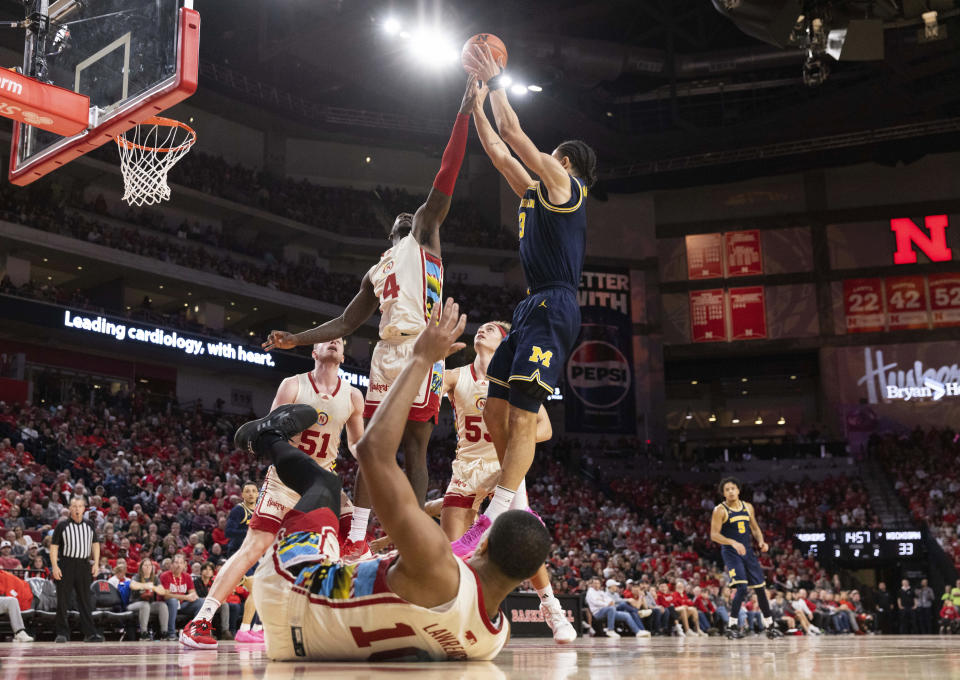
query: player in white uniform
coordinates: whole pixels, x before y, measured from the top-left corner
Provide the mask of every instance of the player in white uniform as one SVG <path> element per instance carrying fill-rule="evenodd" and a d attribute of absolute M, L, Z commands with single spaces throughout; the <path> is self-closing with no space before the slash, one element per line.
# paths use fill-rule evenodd
<path fill-rule="evenodd" d="M 443 389 L 450 399 L 454 410 L 457 430 L 457 453 L 453 463 L 451 480 L 443 498 L 440 516 L 442 528 L 451 541 L 456 540 L 471 526 L 484 499 L 493 493 L 500 476 L 500 465 L 494 445 L 483 420 L 483 410 L 486 402 L 487 388 L 486 369 L 499 344 L 509 331 L 510 324 L 500 321 L 484 323 L 473 337 L 476 357 L 472 364 L 445 371 Z M 562 645 L 576 640 L 576 631 L 570 623 L 560 602 L 554 595 L 547 568 L 543 564 L 531 580 L 541 600 L 541 612 L 556 641 Z M 541 405 L 537 418 L 536 442 L 542 442 L 551 439 L 552 429 L 546 409 Z"/>
<path fill-rule="evenodd" d="M 397 216 L 389 235 L 392 246 L 363 277 L 359 291 L 340 316 L 313 329 L 294 334 L 276 330 L 272 331 L 263 346 L 267 350 L 324 342 L 351 334 L 371 317 L 378 307 L 381 311 L 380 336 L 371 360 L 370 380 L 364 417 L 371 417 L 405 364 L 410 360 L 414 340 L 423 329 L 433 307 L 441 302 L 443 271 L 439 230 L 449 210 L 455 182 L 465 151 L 470 115 L 477 92 L 476 79 L 469 78 L 452 134 L 443 155 L 440 169 L 424 204 L 414 213 L 402 213 Z M 420 504 L 424 503 L 428 481 L 426 462 L 427 445 L 438 414 L 443 368 L 442 360 L 422 381 L 411 403 L 401 443 L 404 452 L 405 470 Z M 372 502 L 360 475 L 357 481 L 354 501 L 357 510 L 368 510 Z M 351 530 L 351 539 L 362 538 Z M 356 548 L 365 550 L 367 546 L 358 544 Z"/>
<path fill-rule="evenodd" d="M 336 530 L 340 488 L 338 477 L 315 467 L 308 469 L 301 455 L 285 441 L 297 427 L 308 426 L 311 414 L 300 405 L 286 406 L 264 419 L 246 424 L 237 433 L 238 444 L 272 456 L 279 476 L 302 496 L 284 520 L 284 528 L 257 570 L 254 587 L 264 625 L 267 657 L 276 660 L 308 659 L 386 661 L 415 660 L 488 660 L 494 658 L 509 638 L 508 621 L 498 607 L 504 598 L 543 563 L 549 550 L 551 538 L 541 522 L 530 513 L 510 510 L 499 517 L 468 563 L 452 554 L 447 536 L 422 510 L 409 482 L 395 462 L 410 403 L 435 362 L 464 346 L 456 341 L 466 324 L 458 306 L 449 299 L 441 312 L 437 305 L 427 326 L 417 340 L 409 360 L 371 420 L 357 448 L 358 463 L 373 496 L 376 513 L 398 549 L 395 555 L 349 567 L 337 561 Z"/>
<path fill-rule="evenodd" d="M 286 378 L 281 382 L 271 407 L 271 412 L 281 405 L 294 403 L 310 405 L 316 412 L 316 422 L 290 439 L 290 443 L 308 456 L 323 469 L 330 471 L 334 469 L 340 445 L 342 431 L 346 427 L 348 447 L 352 453 L 363 432 L 363 397 L 358 389 L 344 382 L 337 373 L 344 360 L 344 340 L 338 338 L 314 347 L 312 354 L 315 363 L 312 371 Z M 181 631 L 180 640 L 186 646 L 201 648 L 216 648 L 218 642 L 210 634 L 210 621 L 222 602 L 246 576 L 252 578 L 252 569 L 270 546 L 280 528 L 286 514 L 298 499 L 298 495 L 281 482 L 274 467 L 269 466 L 246 535 L 240 548 L 224 564 L 195 618 Z M 257 641 L 241 630 L 245 635 L 238 634 L 238 641 L 247 642 Z M 350 508 L 350 502 L 342 492 L 341 511 Z"/>

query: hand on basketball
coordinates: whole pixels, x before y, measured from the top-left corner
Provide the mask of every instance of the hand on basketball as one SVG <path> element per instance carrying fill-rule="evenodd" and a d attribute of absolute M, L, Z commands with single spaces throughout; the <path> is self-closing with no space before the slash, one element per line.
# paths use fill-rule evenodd
<path fill-rule="evenodd" d="M 426 328 L 419 336 L 414 345 L 414 354 L 427 359 L 432 363 L 442 360 L 451 354 L 465 347 L 465 343 L 456 341 L 464 332 L 466 321 L 466 315 L 459 314 L 459 305 L 449 297 L 440 312 L 440 305 L 435 304 Z"/>
<path fill-rule="evenodd" d="M 485 81 L 477 81 L 477 92 L 474 101 L 474 113 L 478 112 L 482 113 L 485 101 L 489 93 L 489 89 Z"/>
<path fill-rule="evenodd" d="M 746 548 L 742 543 L 734 541 L 732 544 L 732 546 L 738 554 L 742 556 L 746 554 Z"/>
<path fill-rule="evenodd" d="M 468 70 L 476 75 L 478 79 L 485 83 L 500 73 L 503 68 L 495 59 L 489 46 L 484 46 L 474 45 L 472 52 L 467 54 L 464 58 L 464 65 Z"/>
<path fill-rule="evenodd" d="M 297 346 L 292 333 L 284 331 L 273 330 L 269 335 L 267 341 L 262 343 L 262 347 L 268 351 L 275 349 L 291 349 Z"/>
<path fill-rule="evenodd" d="M 472 74 L 468 76 L 466 88 L 461 104 L 459 114 L 470 114 L 475 107 L 475 102 L 479 92 L 476 75 Z"/>

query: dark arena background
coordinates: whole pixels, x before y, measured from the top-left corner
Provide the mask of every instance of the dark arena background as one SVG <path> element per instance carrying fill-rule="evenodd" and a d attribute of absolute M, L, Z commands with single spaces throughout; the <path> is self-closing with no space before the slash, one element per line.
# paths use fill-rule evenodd
<path fill-rule="evenodd" d="M 956 0 L 271 0 L 0 1 L 2 77 L 0 140 L 11 152 L 10 176 L 0 193 L 0 679 L 381 677 L 413 671 L 422 678 L 937 678 L 960 677 L 960 282 L 960 3 Z M 509 52 L 505 90 L 524 132 L 546 154 L 566 139 L 582 139 L 597 152 L 599 179 L 586 196 L 586 253 L 578 294 L 582 323 L 546 409 L 553 435 L 539 444 L 525 486 L 552 539 L 547 565 L 553 592 L 579 637 L 556 645 L 533 586 L 527 580 L 502 603 L 513 636 L 494 660 L 399 663 L 272 660 L 258 622 L 242 616 L 249 590 L 239 585 L 214 618 L 217 649 L 193 650 L 175 640 L 193 615 L 157 596 L 141 628 L 126 583 L 146 560 L 163 577 L 193 579 L 200 602 L 232 549 L 244 481 L 262 484 L 268 463 L 232 442 L 241 423 L 267 415 L 282 379 L 314 370 L 309 348 L 264 350 L 270 331 L 301 332 L 340 316 L 384 251 L 396 214 L 415 211 L 432 187 L 465 88 L 460 47 L 472 34 L 499 35 Z M 517 198 L 487 157 L 472 121 L 452 203 L 441 230 L 444 290 L 468 316 L 463 350 L 446 359 L 447 368 L 474 363 L 473 335 L 484 322 L 509 319 L 528 292 L 518 253 Z M 725 477 L 735 477 L 769 548 L 753 541 L 773 617 L 770 625 L 752 588 L 740 607 L 737 578 L 710 532 Z M 91 636 L 51 557 L 78 496 L 100 547 L 89 598 L 97 634 Z M 428 501 L 443 499 L 457 447 L 456 415 L 446 398 L 428 446 Z M 377 311 L 347 339 L 340 381 L 366 393 L 379 318 Z M 180 122 L 178 140 L 135 138 L 157 113 Z M 353 498 L 358 466 L 343 437 L 335 471 Z M 383 531 L 374 511 L 365 539 L 384 551 Z M 157 164 L 176 152 L 164 195 Z"/>

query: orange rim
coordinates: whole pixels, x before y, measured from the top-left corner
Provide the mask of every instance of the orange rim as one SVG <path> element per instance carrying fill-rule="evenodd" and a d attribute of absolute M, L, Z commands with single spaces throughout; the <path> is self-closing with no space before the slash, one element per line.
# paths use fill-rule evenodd
<path fill-rule="evenodd" d="M 197 137 L 196 133 L 191 127 L 186 124 L 176 120 L 158 116 L 153 116 L 137 124 L 140 125 L 149 125 L 171 127 L 178 127 L 188 132 L 190 136 L 184 143 L 178 146 L 168 148 L 143 146 L 135 143 L 129 140 L 125 137 L 125 133 L 118 135 L 116 138 L 117 143 L 129 149 L 138 149 L 144 151 L 151 151 L 157 153 L 168 153 L 186 149 L 192 146 L 195 142 Z"/>

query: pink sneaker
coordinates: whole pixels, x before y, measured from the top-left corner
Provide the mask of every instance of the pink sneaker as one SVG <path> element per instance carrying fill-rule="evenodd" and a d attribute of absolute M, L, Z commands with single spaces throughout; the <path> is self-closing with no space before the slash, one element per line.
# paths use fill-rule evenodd
<path fill-rule="evenodd" d="M 487 516 L 480 514 L 477 518 L 474 523 L 458 540 L 451 543 L 451 547 L 454 554 L 462 559 L 466 559 L 470 557 L 476 549 L 482 537 L 492 524 L 492 522 Z"/>
<path fill-rule="evenodd" d="M 251 644 L 262 643 L 264 642 L 262 631 L 245 631 L 241 630 L 236 633 L 234 640 L 239 643 L 247 643 Z"/>
<path fill-rule="evenodd" d="M 534 516 L 542 525 L 546 526 L 545 523 L 539 515 L 539 514 L 534 511 L 529 507 L 528 507 L 524 510 Z"/>

